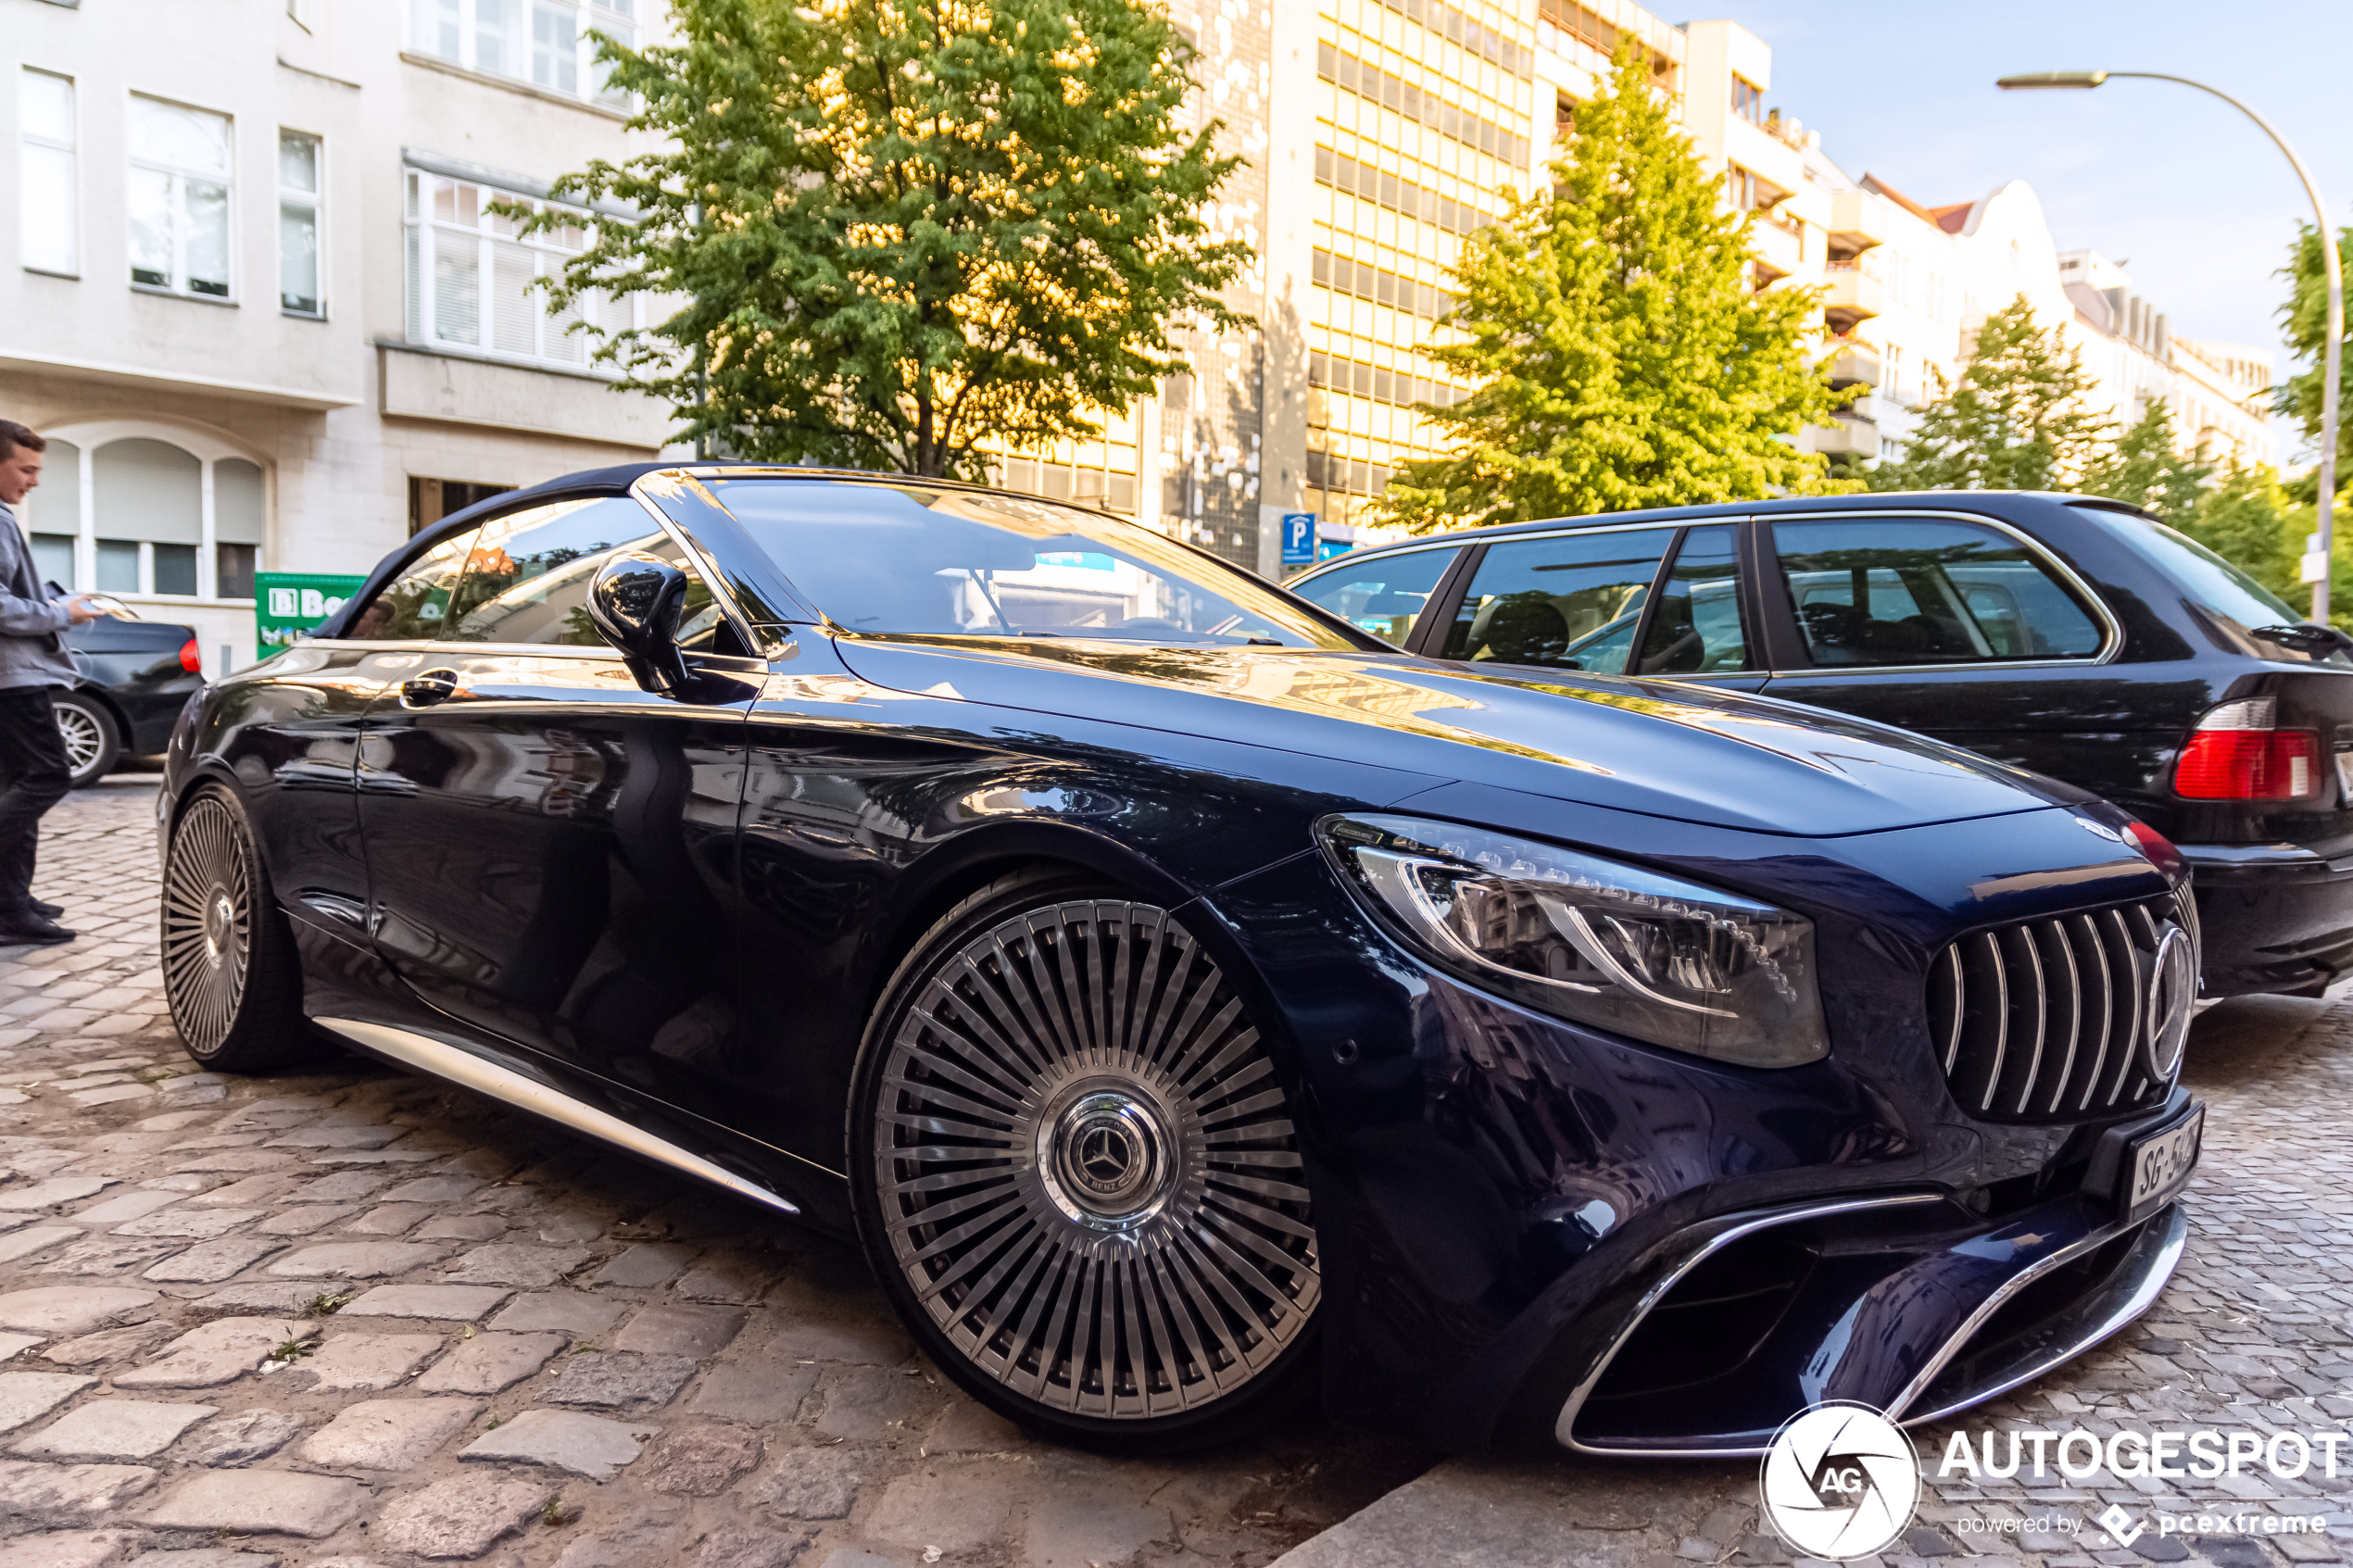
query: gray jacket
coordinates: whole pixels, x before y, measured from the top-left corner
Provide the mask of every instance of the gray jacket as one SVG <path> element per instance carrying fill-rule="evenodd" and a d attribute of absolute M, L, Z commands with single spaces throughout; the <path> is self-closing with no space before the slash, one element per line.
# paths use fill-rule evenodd
<path fill-rule="evenodd" d="M 60 635 L 71 622 L 64 605 L 51 601 L 32 560 L 30 545 L 9 506 L 0 502 L 0 689 L 73 685 L 79 677 Z"/>

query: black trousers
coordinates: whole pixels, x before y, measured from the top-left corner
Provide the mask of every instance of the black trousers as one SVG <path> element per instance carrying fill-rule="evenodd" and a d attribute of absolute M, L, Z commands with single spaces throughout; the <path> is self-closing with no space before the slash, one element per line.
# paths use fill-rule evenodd
<path fill-rule="evenodd" d="M 69 791 L 69 767 L 52 709 L 54 686 L 0 688 L 0 921 L 29 913 L 41 817 Z"/>

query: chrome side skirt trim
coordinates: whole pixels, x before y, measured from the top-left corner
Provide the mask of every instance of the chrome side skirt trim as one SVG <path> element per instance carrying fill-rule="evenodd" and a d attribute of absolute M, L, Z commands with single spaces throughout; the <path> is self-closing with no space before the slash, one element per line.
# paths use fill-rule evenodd
<path fill-rule="evenodd" d="M 1906 1413 L 1912 1402 L 1924 1395 L 1935 1376 L 1965 1345 L 1968 1337 L 1998 1305 L 2052 1266 L 2114 1238 L 2112 1234 L 2094 1237 L 2053 1258 L 2002 1287 L 1970 1320 L 1931 1364 L 1901 1395 L 1888 1416 L 1906 1427 L 1935 1422 L 2027 1383 L 2115 1335 L 2147 1311 L 2174 1273 L 2185 1248 L 2189 1223 L 2179 1201 L 2148 1221 L 2120 1279 L 2062 1319 L 2056 1341 L 2027 1352 L 1994 1374 L 1983 1385 L 1918 1413 Z"/>
<path fill-rule="evenodd" d="M 312 1021 L 373 1052 L 559 1123 L 600 1140 L 719 1186 L 750 1201 L 788 1215 L 800 1215 L 801 1210 L 791 1201 L 706 1159 L 510 1068 L 417 1033 L 363 1021 L 321 1017 Z"/>
<path fill-rule="evenodd" d="M 1584 1445 L 1573 1436 L 1574 1424 L 1588 1398 L 1617 1355 L 1661 1298 L 1705 1259 L 1733 1242 L 1762 1230 L 1807 1220 L 1869 1210 L 1943 1202 L 1942 1196 L 1932 1193 L 1917 1193 L 1794 1206 L 1756 1213 L 1713 1235 L 1683 1257 L 1643 1294 L 1584 1378 L 1572 1389 L 1555 1422 L 1554 1436 L 1558 1444 L 1573 1452 L 1604 1457 L 1718 1458 L 1751 1450 L 1696 1448 L 1687 1451 L 1635 1450 Z"/>

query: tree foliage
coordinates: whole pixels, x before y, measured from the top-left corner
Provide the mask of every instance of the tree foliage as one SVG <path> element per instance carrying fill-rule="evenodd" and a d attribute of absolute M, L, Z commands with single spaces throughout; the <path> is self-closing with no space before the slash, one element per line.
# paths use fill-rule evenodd
<path fill-rule="evenodd" d="M 2045 490 L 2069 488 L 2106 456 L 2112 422 L 2087 408 L 2082 400 L 2095 385 L 2077 351 L 2065 345 L 2058 329 L 2038 330 L 2031 304 L 2022 293 L 2010 305 L 1985 318 L 1957 386 L 1923 407 L 1901 458 L 1881 462 L 1868 477 L 1873 490 L 1957 489 Z"/>
<path fill-rule="evenodd" d="M 2275 470 L 2267 465 L 2233 466 L 2221 471 L 2186 517 L 2166 519 L 2180 530 L 2240 568 L 2301 611 L 2309 602 L 2309 588 L 2298 582 L 2298 565 L 2305 539 L 2313 526 L 2312 508 L 2296 504 L 2283 487 Z M 2353 595 L 2353 583 L 2342 591 Z"/>
<path fill-rule="evenodd" d="M 2094 455 L 2073 487 L 2083 494 L 2122 501 L 2147 511 L 2179 528 L 2195 517 L 2218 468 L 2199 455 L 2178 452 L 2170 409 L 2161 399 L 2152 399 L 2141 418 L 2110 445 Z"/>
<path fill-rule="evenodd" d="M 1381 510 L 1414 532 L 1645 507 L 1764 496 L 1779 491 L 1828 487 L 1822 458 L 1797 452 L 1788 438 L 1844 401 L 1810 360 L 1812 295 L 1799 291 L 1755 292 L 1750 285 L 1749 219 L 1724 211 L 1721 189 L 1650 83 L 1648 62 L 1630 41 L 1619 49 L 1609 85 L 1578 108 L 1568 146 L 1551 168 L 1552 186 L 1466 241 L 1453 277 L 1459 302 L 1449 320 L 1456 338 L 1428 352 L 1477 389 L 1447 408 L 1420 404 L 1418 412 L 1450 436 L 1455 455 L 1403 464 L 1390 483 Z"/>
<path fill-rule="evenodd" d="M 2319 229 L 2302 224 L 2287 267 L 2278 274 L 2291 282 L 2290 296 L 2279 311 L 2288 344 L 2305 369 L 2281 382 L 2274 390 L 2274 408 L 2296 420 L 2309 439 L 2318 445 L 2323 405 L 2326 311 L 2325 268 Z M 2339 433 L 2338 462 L 2341 472 L 2353 470 L 2353 397 L 2345 395 L 2353 384 L 2353 352 L 2341 353 L 2340 402 L 2348 418 Z M 2353 274 L 2353 226 L 2338 232 L 2340 264 L 2347 274 Z"/>
<path fill-rule="evenodd" d="M 556 308 L 592 290 L 639 292 L 677 306 L 659 325 L 602 337 L 596 354 L 626 373 L 620 384 L 668 399 L 687 435 L 756 460 L 834 462 L 937 477 L 972 472 L 976 444 L 993 436 L 1020 450 L 1099 429 L 1091 410 L 1126 406 L 1181 368 L 1168 333 L 1189 319 L 1239 326 L 1217 295 L 1249 261 L 1247 245 L 1213 240 L 1203 211 L 1239 160 L 1216 155 L 1214 125 L 1189 134 L 1177 125 L 1194 52 L 1159 7 L 1129 0 L 673 0 L 679 45 L 636 50 L 599 38 L 598 56 L 642 106 L 631 123 L 661 147 L 615 165 L 599 159 L 556 182 L 557 197 L 634 207 L 637 222 L 604 221 L 548 292 Z M 573 220 L 552 210 L 533 220 L 545 230 Z"/>

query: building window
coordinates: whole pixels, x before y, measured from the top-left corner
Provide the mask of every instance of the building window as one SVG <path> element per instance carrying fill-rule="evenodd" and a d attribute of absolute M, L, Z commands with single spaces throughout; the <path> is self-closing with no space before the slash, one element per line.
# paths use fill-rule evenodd
<path fill-rule="evenodd" d="M 211 596 L 226 599 L 251 599 L 263 541 L 266 517 L 266 492 L 262 470 L 244 458 L 225 458 L 212 463 L 215 582 Z"/>
<path fill-rule="evenodd" d="M 71 78 L 27 68 L 19 73 L 19 226 L 21 264 L 30 270 L 78 276 L 78 229 L 74 90 Z"/>
<path fill-rule="evenodd" d="M 508 77 L 563 96 L 615 101 L 604 69 L 597 62 L 591 29 L 630 47 L 635 44 L 636 0 L 410 0 L 410 46 L 413 51 L 487 74 Z"/>
<path fill-rule="evenodd" d="M 1762 89 L 1735 72 L 1730 79 L 1730 108 L 1736 117 L 1762 129 L 1767 118 Z"/>
<path fill-rule="evenodd" d="M 588 214 L 492 187 L 411 169 L 408 177 L 409 326 L 412 342 L 472 349 L 501 358 L 547 364 L 584 366 L 593 343 L 581 328 L 589 324 L 612 333 L 636 325 L 635 296 L 585 295 L 561 315 L 549 314 L 535 280 L 555 274 L 589 242 Z M 522 237 L 517 221 L 491 211 L 492 204 L 502 201 L 578 216 L 580 222 Z"/>
<path fill-rule="evenodd" d="M 1735 211 L 1743 212 L 1768 207 L 1780 198 L 1781 193 L 1750 170 L 1728 161 L 1726 178 L 1728 198 Z"/>
<path fill-rule="evenodd" d="M 318 137 L 282 129 L 279 134 L 279 241 L 281 303 L 285 312 L 310 317 L 323 316 L 321 280 L 321 147 Z"/>
<path fill-rule="evenodd" d="M 249 599 L 262 558 L 267 511 L 266 480 L 261 467 L 201 437 L 183 438 L 170 430 L 149 436 L 120 421 L 51 433 L 43 485 L 33 494 L 26 523 L 32 539 L 37 571 L 60 587 L 127 595 Z"/>
<path fill-rule="evenodd" d="M 128 220 L 132 281 L 137 285 L 225 300 L 232 296 L 231 192 L 231 126 L 227 117 L 134 94 L 130 100 Z"/>
<path fill-rule="evenodd" d="M 409 533 L 411 536 L 439 521 L 481 501 L 514 488 L 509 485 L 410 476 L 408 480 L 409 504 Z"/>

